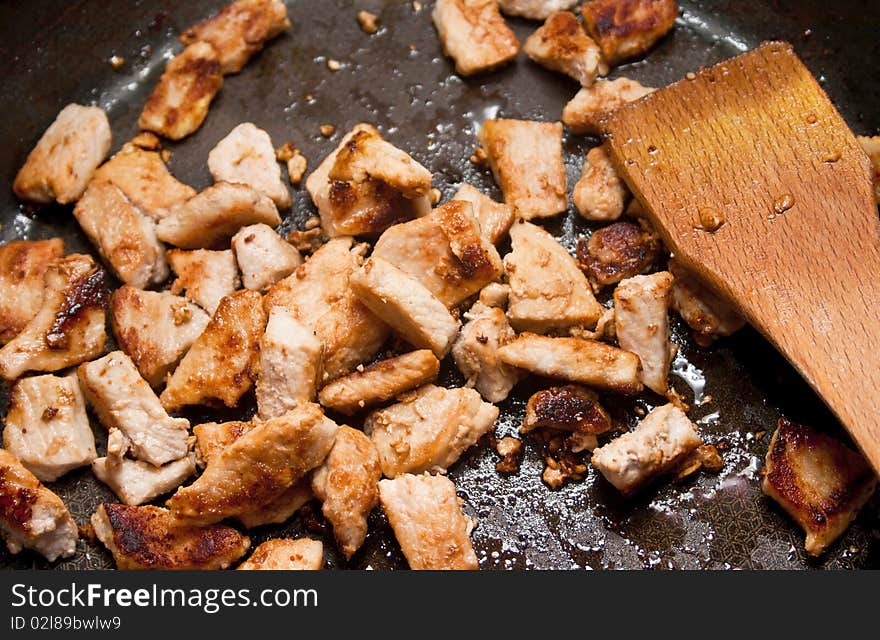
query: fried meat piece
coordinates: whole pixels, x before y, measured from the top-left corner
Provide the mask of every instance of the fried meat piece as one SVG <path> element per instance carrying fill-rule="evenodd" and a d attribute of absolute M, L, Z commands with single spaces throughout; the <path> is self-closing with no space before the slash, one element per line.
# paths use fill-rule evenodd
<path fill-rule="evenodd" d="M 583 88 L 565 105 L 562 116 L 563 123 L 575 133 L 582 134 L 599 134 L 598 126 L 600 118 L 605 114 L 654 91 L 653 88 L 643 86 L 639 82 L 626 78 L 620 78 L 613 80 L 599 80 L 591 86 Z"/>
<path fill-rule="evenodd" d="M 40 139 L 17 174 L 13 183 L 13 190 L 18 198 L 39 203 L 48 203 L 56 201 L 63 204 L 74 202 L 83 194 L 96 169 L 106 157 L 111 147 L 112 137 L 110 126 L 104 111 L 97 107 L 86 107 L 75 104 L 67 104 L 59 113 Z"/>
<path fill-rule="evenodd" d="M 324 356 L 322 380 L 329 380 L 348 373 L 361 363 L 369 360 L 378 352 L 389 333 L 389 328 L 361 303 L 350 288 L 350 276 L 359 268 L 362 258 L 357 248 L 352 249 L 352 238 L 336 238 L 326 243 L 292 274 L 272 287 L 266 295 L 266 309 L 282 305 L 301 323 L 314 332 L 322 343 Z"/>
<path fill-rule="evenodd" d="M 71 470 L 87 465 L 97 457 L 94 438 L 86 412 L 84 399 L 75 376 L 56 377 L 50 374 L 19 379 L 13 386 L 10 393 L 10 402 L 3 432 L 4 447 L 41 481 L 52 482 Z"/>
<path fill-rule="evenodd" d="M 616 171 L 604 147 L 595 147 L 588 152 L 583 165 L 581 177 L 574 187 L 572 198 L 578 212 L 584 219 L 592 221 L 612 221 L 618 219 L 623 213 L 628 191 L 624 183 Z"/>
<path fill-rule="evenodd" d="M 266 42 L 276 37 L 291 26 L 285 4 L 280 0 L 235 0 L 221 9 L 216 15 L 183 31 L 179 40 L 186 46 L 198 42 L 207 42 L 215 49 L 219 60 L 220 70 L 224 75 L 238 73 L 253 55 L 262 50 Z"/>
<path fill-rule="evenodd" d="M 342 425 L 337 434 L 335 443 L 325 461 L 313 474 L 311 485 L 315 495 L 322 503 L 322 513 L 332 525 L 335 539 L 346 558 L 350 558 L 364 542 L 368 529 L 367 518 L 379 501 L 378 483 L 382 476 L 378 454 L 371 440 L 361 431 Z"/>
<path fill-rule="evenodd" d="M 516 57 L 520 48 L 516 37 L 506 24 L 499 11 L 497 0 L 437 0 L 432 15 L 444 53 L 454 59 L 456 72 L 465 76 L 487 71 L 503 65 Z"/>
<path fill-rule="evenodd" d="M 312 330 L 299 321 L 285 307 L 272 307 L 269 312 L 265 332 L 260 342 L 260 365 L 256 385 L 256 395 L 259 417 L 265 419 L 278 416 L 295 407 L 301 402 L 310 402 L 314 400 L 322 372 L 322 344 Z"/>
<path fill-rule="evenodd" d="M 348 415 L 354 414 L 360 409 L 387 401 L 407 391 L 420 387 L 436 378 L 439 371 L 440 362 L 429 349 L 422 349 L 379 361 L 334 380 L 322 388 L 319 394 L 320 403 L 324 406 Z"/>
<path fill-rule="evenodd" d="M 635 429 L 622 435 L 594 451 L 592 457 L 592 463 L 610 483 L 625 495 L 631 494 L 661 474 L 672 470 L 693 451 L 703 444 L 693 424 L 681 410 L 673 405 L 669 404 L 654 409 L 641 421 Z"/>
<path fill-rule="evenodd" d="M 501 361 L 535 374 L 582 384 L 600 389 L 627 394 L 636 394 L 642 390 L 639 358 L 634 354 L 596 341 L 570 337 L 554 338 L 523 332 L 514 340 L 498 349 L 498 356 Z"/>
<path fill-rule="evenodd" d="M 270 226 L 263 224 L 256 224 L 244 227 L 233 236 L 232 245 L 245 288 L 264 291 L 277 282 L 291 274 L 302 262 L 302 258 L 298 250 L 282 238 Z"/>
<path fill-rule="evenodd" d="M 160 386 L 167 376 L 206 327 L 211 317 L 201 309 L 179 296 L 166 292 L 144 291 L 128 285 L 123 285 L 112 294 L 110 305 L 110 318 L 117 344 L 130 357 L 140 373 L 153 388 Z"/>
<path fill-rule="evenodd" d="M 512 205 L 496 202 L 472 186 L 466 183 L 461 185 L 452 200 L 462 200 L 468 202 L 472 205 L 473 214 L 479 225 L 481 233 L 493 244 L 498 243 L 507 233 L 515 218 L 515 211 Z"/>
<path fill-rule="evenodd" d="M 0 532 L 10 553 L 16 554 L 24 548 L 35 550 L 52 563 L 59 557 L 69 557 L 74 554 L 78 537 L 78 529 L 67 508 L 59 497 L 47 488 L 8 451 L 0 448 Z"/>
<path fill-rule="evenodd" d="M 507 315 L 512 326 L 519 331 L 543 332 L 577 326 L 593 327 L 603 313 L 603 308 L 596 300 L 588 281 L 570 254 L 545 229 L 527 222 L 521 221 L 511 226 L 512 251 L 504 257 L 504 265 L 510 287 Z"/>
<path fill-rule="evenodd" d="M 671 301 L 673 307 L 698 336 L 709 339 L 731 335 L 745 325 L 745 320 L 728 304 L 703 284 L 675 260 L 670 260 L 669 269 L 674 277 Z"/>
<path fill-rule="evenodd" d="M 132 456 L 158 466 L 182 458 L 188 453 L 189 421 L 183 418 L 173 418 L 169 416 L 148 384 L 140 375 L 130 358 L 121 351 L 115 351 L 97 360 L 80 366 L 78 370 L 79 379 L 86 397 L 94 409 L 101 423 L 109 430 L 119 430 L 128 440 Z"/>
<path fill-rule="evenodd" d="M 163 282 L 169 273 L 164 254 L 164 248 L 157 238 L 155 223 L 139 211 L 114 184 L 104 181 L 93 181 L 75 206 L 73 214 L 84 232 L 119 279 L 125 283 L 143 289 L 151 285 Z"/>
<path fill-rule="evenodd" d="M 430 349 L 438 358 L 444 357 L 451 347 L 459 328 L 459 322 L 451 315 L 446 306 L 417 280 L 383 259 L 374 257 L 351 276 L 351 287 L 355 294 L 367 308 L 390 326 L 413 346 Z"/>
<path fill-rule="evenodd" d="M 173 140 L 179 140 L 195 132 L 201 125 L 207 116 L 210 104 L 224 82 L 217 53 L 211 45 L 205 42 L 195 42 L 169 61 L 155 88 L 147 100 L 138 122 L 139 127 Z"/>
<path fill-rule="evenodd" d="M 290 486 L 277 497 L 263 505 L 256 505 L 246 511 L 237 515 L 235 519 L 247 529 L 272 524 L 282 524 L 286 522 L 301 508 L 314 497 L 311 490 L 308 477 L 304 477 Z"/>
<path fill-rule="evenodd" d="M 197 570 L 226 569 L 246 553 L 250 545 L 250 540 L 231 527 L 220 525 L 202 527 L 183 522 L 166 509 L 154 506 L 132 506 L 105 503 L 100 505 L 92 516 L 91 523 L 96 535 L 112 554 L 118 569 L 129 570 Z"/>
<path fill-rule="evenodd" d="M 662 247 L 659 237 L 652 231 L 632 222 L 626 221 L 619 221 L 594 231 L 588 239 L 582 237 L 578 241 L 576 250 L 580 268 L 584 271 L 597 290 L 603 287 L 646 272 L 654 266 L 659 259 Z"/>
<path fill-rule="evenodd" d="M 202 475 L 192 484 L 177 491 L 166 503 L 174 514 L 184 519 L 207 524 L 248 512 L 277 498 L 310 471 L 322 463 L 333 446 L 338 426 L 325 417 L 319 405 L 303 403 L 296 408 L 283 415 L 260 423 L 226 447 L 208 465 Z"/>
<path fill-rule="evenodd" d="M 499 7 L 502 12 L 508 15 L 521 17 L 534 20 L 545 20 L 552 14 L 559 11 L 569 10 L 576 5 L 577 0 L 498 0 Z"/>
<path fill-rule="evenodd" d="M 379 490 L 382 506 L 411 569 L 416 570 L 475 570 L 479 568 L 477 558 L 472 547 L 470 535 L 475 523 L 464 515 L 453 482 L 444 476 L 418 475 L 406 474 L 392 480 L 379 481 Z"/>
<path fill-rule="evenodd" d="M 211 463 L 223 449 L 256 426 L 256 422 L 231 421 L 222 423 L 213 422 L 200 424 L 193 428 L 193 433 L 196 437 L 196 453 L 199 464 L 203 466 Z"/>
<path fill-rule="evenodd" d="M 672 356 L 670 345 L 670 330 L 668 313 L 674 277 L 666 271 L 645 276 L 635 276 L 620 283 L 614 292 L 615 327 L 617 339 L 621 348 L 636 354 L 641 362 L 641 379 L 645 386 L 660 394 L 666 394 L 667 382 Z"/>
<path fill-rule="evenodd" d="M 837 439 L 782 417 L 770 442 L 763 472 L 763 492 L 779 503 L 806 532 L 805 549 L 812 556 L 820 555 L 841 535 L 855 518 L 859 510 L 874 493 L 878 479 L 863 457 Z"/>
<path fill-rule="evenodd" d="M 173 206 L 157 225 L 157 236 L 163 241 L 185 249 L 208 248 L 225 243 L 242 227 L 253 224 L 262 223 L 275 227 L 281 224 L 281 219 L 273 202 L 269 198 L 242 184 L 219 182 L 207 188 L 189 200 Z"/>
<path fill-rule="evenodd" d="M 198 305 L 210 314 L 214 313 L 222 299 L 240 288 L 240 282 L 236 260 L 232 250 L 215 251 L 204 249 L 188 251 L 173 249 L 167 252 L 167 259 L 177 277 L 171 287 L 172 294 L 184 293 L 185 297 Z"/>
<path fill-rule="evenodd" d="M 281 178 L 281 171 L 275 157 L 275 151 L 268 133 L 249 122 L 244 122 L 236 127 L 211 150 L 208 156 L 208 167 L 215 181 L 246 184 L 256 191 L 268 197 L 281 209 L 288 208 L 291 204 L 290 193 Z"/>
<path fill-rule="evenodd" d="M 598 44 L 605 59 L 612 65 L 643 55 L 655 45 L 657 41 L 672 29 L 678 14 L 678 8 L 675 0 L 593 0 L 582 5 L 582 13 L 587 31 Z"/>
<path fill-rule="evenodd" d="M 92 463 L 92 470 L 98 479 L 109 486 L 124 504 L 134 506 L 146 503 L 179 487 L 184 481 L 195 473 L 196 468 L 193 455 L 188 455 L 180 459 L 170 462 L 158 467 L 143 461 L 115 456 L 97 458 Z"/>
<path fill-rule="evenodd" d="M 98 356 L 104 352 L 106 342 L 105 319 L 106 293 L 104 272 L 89 255 L 71 254 L 49 265 L 44 277 L 44 294 L 40 309 L 17 336 L 0 349 L 0 376 L 7 380 L 14 380 L 27 371 L 55 371 L 69 367 Z"/>
<path fill-rule="evenodd" d="M 372 440 L 378 452 L 383 474 L 392 478 L 406 473 L 443 472 L 483 435 L 493 429 L 500 410 L 492 404 L 484 402 L 475 390 L 466 388 L 447 389 L 430 384 L 402 397 L 400 402 L 370 414 L 364 425 L 364 431 Z"/>
<path fill-rule="evenodd" d="M 43 300 L 45 274 L 51 264 L 64 255 L 64 241 L 58 237 L 52 239 L 31 241 L 23 240 L 10 242 L 0 247 L 0 344 L 5 344 L 22 331 L 38 312 Z"/>
<path fill-rule="evenodd" d="M 323 545 L 321 541 L 307 538 L 287 539 L 271 539 L 259 545 L 253 552 L 250 557 L 238 566 L 236 570 L 320 570 L 324 563 Z"/>
<path fill-rule="evenodd" d="M 869 158 L 873 169 L 873 173 L 876 199 L 880 205 L 880 136 L 866 137 L 868 136 L 857 136 L 858 141 Z"/>
<path fill-rule="evenodd" d="M 527 402 L 526 413 L 520 431 L 526 433 L 535 429 L 548 428 L 574 432 L 578 434 L 594 436 L 609 431 L 612 427 L 610 417 L 600 403 L 597 396 L 593 391 L 577 385 L 565 385 L 540 391 L 532 395 Z"/>
<path fill-rule="evenodd" d="M 584 87 L 591 86 L 598 76 L 605 76 L 608 72 L 608 68 L 604 61 L 599 47 L 586 33 L 575 15 L 568 11 L 559 11 L 548 16 L 544 24 L 526 39 L 523 50 L 534 61 L 551 70 L 563 73 L 578 81 Z"/>
<path fill-rule="evenodd" d="M 568 209 L 568 199 L 565 169 L 562 156 L 562 124 L 558 122 L 540 122 L 527 120 L 493 119 L 484 122 L 478 136 L 479 141 L 486 152 L 495 178 L 501 189 L 506 203 L 515 207 L 517 214 L 526 219 L 553 216 Z"/>
<path fill-rule="evenodd" d="M 259 362 L 259 340 L 265 328 L 266 316 L 259 293 L 248 290 L 241 290 L 223 298 L 203 333 L 194 342 L 170 378 L 161 396 L 162 405 L 171 412 L 187 405 L 218 401 L 229 407 L 235 406 L 239 400 L 252 386 Z"/>
<path fill-rule="evenodd" d="M 487 401 L 495 403 L 503 401 L 520 377 L 519 371 L 500 361 L 497 354 L 497 349 L 515 338 L 515 333 L 509 324 L 504 311 L 500 308 L 487 306 L 481 302 L 476 302 L 464 316 L 467 321 L 462 328 L 452 348 L 452 353 L 456 366 L 467 379 L 468 386 L 473 386 Z"/>

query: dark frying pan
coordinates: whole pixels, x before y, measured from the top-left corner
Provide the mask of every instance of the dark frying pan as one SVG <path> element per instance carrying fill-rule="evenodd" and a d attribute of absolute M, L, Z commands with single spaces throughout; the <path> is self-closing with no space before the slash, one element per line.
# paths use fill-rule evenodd
<path fill-rule="evenodd" d="M 488 445 L 472 449 L 450 472 L 471 514 L 480 520 L 472 538 L 483 568 L 880 568 L 880 501 L 875 497 L 844 536 L 818 561 L 805 557 L 802 532 L 760 492 L 758 473 L 773 429 L 781 413 L 839 433 L 835 420 L 794 371 L 755 333 L 747 329 L 707 350 L 694 346 L 684 325 L 674 324 L 683 357 L 672 381 L 687 401 L 702 378 L 711 401 L 692 411 L 708 440 L 724 447 L 725 468 L 720 475 L 704 475 L 683 484 L 660 485 L 627 502 L 591 470 L 586 480 L 553 492 L 541 483 L 540 443 L 528 438 L 521 473 L 503 478 L 493 468 L 498 458 Z M 210 182 L 205 157 L 214 144 L 238 123 L 249 119 L 268 131 L 277 144 L 290 140 L 303 150 L 313 168 L 334 143 L 319 135 L 320 124 L 336 124 L 338 136 L 359 121 L 370 121 L 432 171 L 446 198 L 465 180 L 499 197 L 490 173 L 469 164 L 477 122 L 494 115 L 555 120 L 577 87 L 562 77 L 534 66 L 524 57 L 501 71 L 470 80 L 460 80 L 442 55 L 430 19 L 431 1 L 418 12 L 404 0 L 287 0 L 293 28 L 254 59 L 241 75 L 228 78 L 202 129 L 174 149 L 169 166 L 179 178 L 200 189 Z M 0 241 L 61 235 L 71 250 L 90 250 L 66 207 L 34 208 L 18 204 L 8 186 L 38 137 L 66 102 L 95 103 L 109 112 L 116 148 L 134 134 L 137 115 L 171 53 L 178 50 L 177 33 L 217 9 L 222 0 L 127 2 L 34 0 L 0 3 L 0 56 L 6 63 L 0 98 L 0 135 L 6 150 L 0 158 L 4 188 L 0 189 Z M 880 124 L 880 78 L 873 63 L 880 58 L 880 4 L 872 0 L 681 0 L 682 15 L 675 29 L 646 60 L 614 70 L 658 87 L 767 39 L 789 39 L 819 79 L 856 133 L 874 134 Z M 348 564 L 337 555 L 329 531 L 316 513 L 302 513 L 287 525 L 253 531 L 254 543 L 284 534 L 324 536 L 329 567 L 392 568 L 407 566 L 379 509 L 375 511 L 366 543 Z M 82 525 L 98 504 L 115 497 L 84 468 L 53 485 Z M 80 540 L 77 556 L 53 565 L 60 568 L 107 568 L 113 561 L 103 549 Z M 498 436 L 515 434 L 531 388 L 523 387 L 502 407 Z M 570 212 L 549 225 L 567 247 L 591 229 Z M 597 141 L 568 135 L 565 146 L 570 181 L 577 179 L 585 150 Z M 286 229 L 301 225 L 314 212 L 306 193 L 297 189 Z M 47 563 L 27 552 L 14 557 L 0 550 L 0 566 L 12 568 L 48 567 Z M 354 18 L 360 8 L 381 15 L 382 32 L 368 38 Z M 648 397 L 630 402 L 608 399 L 618 420 L 633 422 L 633 408 L 652 404 Z M 522 40 L 536 24 L 516 20 L 510 22 Z M 326 57 L 344 62 L 344 69 L 331 74 Z M 108 60 L 115 54 L 126 60 L 116 72 Z M 448 367 L 442 382 L 461 383 Z"/>

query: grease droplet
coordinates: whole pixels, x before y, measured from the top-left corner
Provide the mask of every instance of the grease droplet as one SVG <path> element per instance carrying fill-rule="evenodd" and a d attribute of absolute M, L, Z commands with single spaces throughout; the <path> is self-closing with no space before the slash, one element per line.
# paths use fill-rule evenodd
<path fill-rule="evenodd" d="M 700 228 L 706 231 L 713 232 L 718 230 L 726 221 L 726 219 L 722 213 L 713 207 L 700 207 L 699 212 Z"/>
<path fill-rule="evenodd" d="M 776 199 L 773 204 L 773 209 L 776 214 L 781 214 L 792 208 L 794 206 L 795 202 L 794 196 L 790 194 L 784 194 Z"/>

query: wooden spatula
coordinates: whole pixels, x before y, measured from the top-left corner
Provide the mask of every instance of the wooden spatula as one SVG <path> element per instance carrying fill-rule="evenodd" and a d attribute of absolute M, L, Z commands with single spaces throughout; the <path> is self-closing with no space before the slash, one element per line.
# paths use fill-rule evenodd
<path fill-rule="evenodd" d="M 677 258 L 733 303 L 752 324 L 783 353 L 836 414 L 876 470 L 880 472 L 880 230 L 868 159 L 830 100 L 787 43 L 772 42 L 653 93 L 606 116 L 602 129 L 616 166 Z"/>

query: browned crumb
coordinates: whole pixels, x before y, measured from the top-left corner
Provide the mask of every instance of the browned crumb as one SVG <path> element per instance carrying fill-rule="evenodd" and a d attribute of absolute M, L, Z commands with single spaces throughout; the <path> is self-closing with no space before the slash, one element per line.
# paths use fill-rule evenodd
<path fill-rule="evenodd" d="M 275 150 L 276 160 L 280 162 L 286 162 L 292 158 L 299 151 L 289 142 L 287 142 Z"/>
<path fill-rule="evenodd" d="M 575 481 L 583 481 L 586 475 L 587 467 L 578 456 L 571 451 L 571 444 L 564 433 L 544 431 L 539 433 L 539 438 L 545 441 L 543 449 L 545 466 L 541 479 L 552 489 L 557 489 L 563 486 L 566 482 Z"/>
<path fill-rule="evenodd" d="M 418 0 L 413 0 L 412 5 L 413 11 L 417 13 L 420 12 L 423 6 L 422 3 Z"/>
<path fill-rule="evenodd" d="M 517 438 L 507 436 L 496 442 L 495 447 L 497 452 L 503 459 L 496 464 L 496 471 L 505 474 L 514 474 L 519 472 L 522 458 L 522 442 Z"/>
<path fill-rule="evenodd" d="M 157 135 L 150 132 L 142 131 L 130 140 L 129 144 L 140 149 L 151 151 L 158 151 L 161 147 L 161 142 Z"/>
<path fill-rule="evenodd" d="M 488 163 L 488 156 L 485 150 L 481 146 L 477 146 L 474 150 L 473 154 L 469 159 L 471 163 L 480 166 L 486 166 Z"/>
<path fill-rule="evenodd" d="M 86 523 L 86 524 L 78 526 L 78 533 L 80 537 L 86 540 L 89 544 L 93 545 L 97 544 L 97 537 L 93 527 L 90 523 Z"/>
<path fill-rule="evenodd" d="M 109 60 L 111 66 L 114 71 L 118 71 L 123 67 L 125 63 L 125 59 L 123 56 L 113 55 Z"/>
<path fill-rule="evenodd" d="M 292 157 L 287 160 L 286 165 L 288 170 L 289 180 L 291 184 L 295 185 L 300 183 L 307 169 L 307 159 L 302 155 L 298 149 L 295 149 Z"/>
<path fill-rule="evenodd" d="M 326 137 L 330 137 L 335 133 L 336 127 L 331 124 L 324 124 L 320 126 L 320 132 L 322 136 Z"/>
<path fill-rule="evenodd" d="M 304 227 L 307 231 L 308 230 L 314 229 L 320 226 L 320 218 L 317 216 L 313 216 L 306 220 Z"/>
<path fill-rule="evenodd" d="M 702 445 L 693 451 L 679 466 L 674 478 L 677 482 L 692 475 L 701 469 L 711 473 L 715 473 L 720 472 L 723 467 L 723 460 L 719 453 L 718 448 L 712 445 Z"/>
<path fill-rule="evenodd" d="M 363 31 L 368 34 L 375 34 L 378 30 L 378 16 L 362 9 L 357 15 L 357 19 Z"/>
<path fill-rule="evenodd" d="M 666 396 L 670 403 L 682 410 L 682 412 L 687 413 L 690 409 L 689 405 L 685 403 L 683 399 L 679 393 L 674 388 L 670 386 L 666 392 Z"/>
<path fill-rule="evenodd" d="M 442 197 L 442 192 L 436 188 L 432 188 L 429 193 L 430 201 L 432 206 L 437 205 L 440 201 Z"/>
<path fill-rule="evenodd" d="M 297 230 L 293 230 L 288 234 L 287 241 L 302 253 L 310 254 L 315 252 L 322 244 L 322 230 L 319 228 L 313 228 L 303 231 Z"/>
<path fill-rule="evenodd" d="M 160 155 L 161 159 L 166 163 L 168 162 L 172 154 L 171 150 L 166 148 L 161 150 Z"/>
<path fill-rule="evenodd" d="M 330 71 L 335 72 L 342 68 L 342 64 L 338 61 L 334 59 L 328 59 L 326 63 L 327 66 Z"/>

